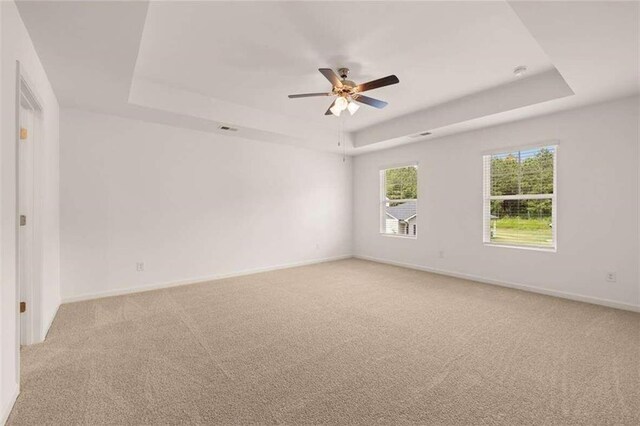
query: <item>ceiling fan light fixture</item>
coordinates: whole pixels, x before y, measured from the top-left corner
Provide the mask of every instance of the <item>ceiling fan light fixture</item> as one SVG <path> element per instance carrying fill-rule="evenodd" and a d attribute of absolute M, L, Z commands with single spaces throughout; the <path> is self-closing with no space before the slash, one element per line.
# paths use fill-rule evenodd
<path fill-rule="evenodd" d="M 348 106 L 348 102 L 346 98 L 342 96 L 339 96 L 336 100 L 334 104 L 334 106 L 340 110 L 340 111 L 344 111 Z"/>
<path fill-rule="evenodd" d="M 337 107 L 339 106 L 335 105 L 334 106 L 330 108 L 331 113 L 334 115 L 339 117 L 342 111 L 343 110 Z"/>
<path fill-rule="evenodd" d="M 359 108 L 360 106 L 356 103 L 353 101 L 349 101 L 347 107 L 348 110 L 351 115 L 355 114 L 355 113 Z"/>

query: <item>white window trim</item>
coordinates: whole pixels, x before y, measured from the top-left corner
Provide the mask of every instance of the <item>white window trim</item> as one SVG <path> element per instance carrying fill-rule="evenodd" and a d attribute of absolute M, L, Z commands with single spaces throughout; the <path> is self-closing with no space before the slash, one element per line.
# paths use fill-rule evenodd
<path fill-rule="evenodd" d="M 552 142 L 508 148 L 503 150 L 497 150 L 487 151 L 483 153 L 483 244 L 488 247 L 511 248 L 516 249 L 556 253 L 558 248 L 557 227 L 557 207 L 558 187 L 557 183 L 558 169 L 558 157 L 559 145 L 558 141 L 550 141 Z M 514 151 L 519 151 L 539 148 L 552 147 L 554 148 L 553 194 L 521 194 L 509 196 L 490 196 L 490 173 L 485 172 L 490 169 L 491 155 Z M 528 245 L 504 244 L 492 242 L 490 237 L 491 229 L 491 223 L 490 219 L 491 213 L 491 200 L 505 200 L 507 199 L 515 200 L 522 199 L 551 199 L 552 203 L 552 234 L 554 245 L 551 247 Z"/>
<path fill-rule="evenodd" d="M 385 170 L 409 167 L 419 167 L 419 163 L 416 161 L 412 162 L 395 164 L 382 167 L 379 170 L 379 191 L 380 195 L 379 210 L 379 233 L 381 236 L 416 240 L 419 234 L 412 235 L 402 234 L 392 234 L 384 231 L 385 227 L 384 218 L 386 214 L 385 204 L 389 202 L 399 202 L 416 201 L 416 217 L 419 210 L 419 203 L 418 198 L 414 199 L 407 199 L 387 200 L 385 190 Z"/>
<path fill-rule="evenodd" d="M 560 144 L 560 140 L 554 139 L 548 140 L 543 140 L 533 143 L 514 145 L 488 149 L 481 152 L 482 155 L 492 155 L 508 153 L 509 152 L 522 151 L 541 148 L 553 146 L 557 148 Z"/>
<path fill-rule="evenodd" d="M 415 236 L 403 234 L 393 234 L 381 232 L 380 235 L 384 237 L 398 238 L 403 239 L 415 240 L 417 239 L 417 235 Z"/>

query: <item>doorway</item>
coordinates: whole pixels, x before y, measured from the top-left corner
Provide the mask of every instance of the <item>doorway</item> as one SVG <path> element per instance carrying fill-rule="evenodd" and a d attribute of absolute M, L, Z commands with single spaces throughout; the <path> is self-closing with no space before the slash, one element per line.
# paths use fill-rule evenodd
<path fill-rule="evenodd" d="M 31 344 L 33 332 L 31 309 L 26 310 L 27 306 L 32 309 L 33 277 L 32 269 L 33 235 L 33 141 L 35 136 L 34 111 L 25 97 L 21 95 L 19 114 L 20 130 L 18 150 L 18 261 L 18 280 L 20 300 L 20 345 Z"/>
<path fill-rule="evenodd" d="M 37 204 L 35 200 L 36 171 L 35 164 L 35 157 L 38 145 L 42 140 L 40 133 L 42 128 L 42 111 L 41 104 L 28 83 L 28 79 L 22 74 L 18 63 L 16 103 L 16 124 L 17 128 L 16 147 L 16 212 L 17 216 L 16 245 L 16 280 L 19 303 L 18 333 L 20 346 L 35 343 L 39 338 L 39 304 L 38 277 L 36 244 L 37 228 Z"/>

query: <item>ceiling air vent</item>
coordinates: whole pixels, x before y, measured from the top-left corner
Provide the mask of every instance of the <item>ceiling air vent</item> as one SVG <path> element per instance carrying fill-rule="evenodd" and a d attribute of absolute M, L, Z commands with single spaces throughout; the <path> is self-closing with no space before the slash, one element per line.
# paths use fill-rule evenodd
<path fill-rule="evenodd" d="M 234 131 L 232 132 L 239 131 L 237 130 L 239 129 L 224 125 L 222 125 L 218 127 L 218 129 L 226 131 Z"/>
<path fill-rule="evenodd" d="M 409 137 L 415 138 L 420 137 L 427 136 L 431 135 L 431 132 L 425 131 L 427 132 L 418 133 L 420 134 L 415 134 Z"/>

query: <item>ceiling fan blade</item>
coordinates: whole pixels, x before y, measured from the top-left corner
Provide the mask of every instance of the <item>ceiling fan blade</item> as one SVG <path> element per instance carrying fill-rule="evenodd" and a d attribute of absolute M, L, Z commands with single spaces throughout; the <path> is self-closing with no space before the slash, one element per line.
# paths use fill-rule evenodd
<path fill-rule="evenodd" d="M 389 76 L 361 84 L 355 87 L 355 92 L 362 92 L 383 87 L 386 86 L 395 84 L 399 83 L 399 79 L 394 75 L 389 75 Z"/>
<path fill-rule="evenodd" d="M 322 93 L 314 93 L 298 94 L 288 95 L 288 97 L 292 99 L 295 98 L 315 97 L 320 96 L 330 96 L 333 94 L 324 92 Z"/>
<path fill-rule="evenodd" d="M 319 72 L 323 74 L 332 84 L 335 87 L 341 88 L 343 85 L 339 77 L 332 69 L 326 68 L 318 68 Z"/>
<path fill-rule="evenodd" d="M 335 99 L 327 110 L 324 115 L 332 115 L 331 109 L 335 104 Z"/>
<path fill-rule="evenodd" d="M 353 97 L 353 99 L 357 102 L 372 106 L 376 108 L 381 109 L 387 106 L 388 104 L 387 102 L 376 99 L 363 95 L 358 95 Z"/>

